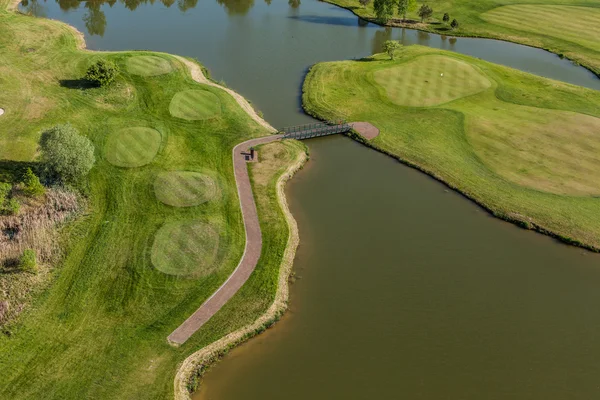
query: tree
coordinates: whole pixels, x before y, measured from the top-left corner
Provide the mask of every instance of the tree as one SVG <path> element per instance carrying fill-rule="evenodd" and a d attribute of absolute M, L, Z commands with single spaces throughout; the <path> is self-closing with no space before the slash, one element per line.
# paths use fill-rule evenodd
<path fill-rule="evenodd" d="M 103 60 L 99 60 L 94 64 L 89 67 L 85 75 L 85 79 L 90 82 L 98 86 L 106 86 L 112 83 L 116 77 L 118 70 L 115 64 L 111 62 Z"/>
<path fill-rule="evenodd" d="M 384 44 L 384 49 L 388 55 L 389 55 L 391 60 L 394 60 L 396 50 L 398 50 L 401 46 L 401 44 L 397 41 L 391 40 L 387 40 Z"/>
<path fill-rule="evenodd" d="M 459 26 L 459 24 L 457 20 L 455 19 L 453 19 L 451 23 L 451 28 L 454 29 L 458 28 Z"/>
<path fill-rule="evenodd" d="M 403 20 L 406 20 L 406 16 L 407 12 L 411 12 L 417 9 L 417 4 L 416 0 L 399 0 L 398 3 L 398 14 L 403 16 Z"/>
<path fill-rule="evenodd" d="M 12 189 L 12 185 L 4 182 L 0 182 L 0 214 L 9 215 L 17 215 L 20 210 L 20 204 L 17 199 L 10 197 Z"/>
<path fill-rule="evenodd" d="M 81 136 L 75 128 L 68 124 L 64 125 L 58 125 L 47 130 L 42 133 L 40 143 L 42 154 L 42 159 L 50 173 L 59 178 L 62 182 L 70 184 L 77 184 L 87 175 L 95 163 L 94 148 L 92 143 L 88 138 Z"/>
<path fill-rule="evenodd" d="M 371 0 L 359 0 L 359 2 L 363 8 L 367 6 L 367 5 L 371 3 Z"/>
<path fill-rule="evenodd" d="M 45 188 L 40 182 L 39 178 L 32 172 L 31 168 L 28 168 L 24 176 L 22 184 L 23 188 L 23 192 L 27 195 L 33 197 L 39 197 L 45 194 Z"/>
<path fill-rule="evenodd" d="M 448 13 L 444 13 L 443 18 L 443 22 L 447 22 L 446 23 L 449 21 L 449 17 L 450 18 Z"/>
<path fill-rule="evenodd" d="M 377 19 L 380 23 L 387 23 L 394 14 L 395 0 L 374 0 L 373 6 Z"/>
<path fill-rule="evenodd" d="M 22 271 L 27 272 L 34 273 L 34 274 L 38 272 L 36 254 L 33 249 L 25 249 L 19 261 L 19 267 Z"/>
<path fill-rule="evenodd" d="M 425 4 L 423 4 L 420 8 L 418 12 L 418 14 L 421 18 L 421 22 L 424 22 L 425 19 L 429 19 L 432 16 L 433 12 L 432 8 Z"/>

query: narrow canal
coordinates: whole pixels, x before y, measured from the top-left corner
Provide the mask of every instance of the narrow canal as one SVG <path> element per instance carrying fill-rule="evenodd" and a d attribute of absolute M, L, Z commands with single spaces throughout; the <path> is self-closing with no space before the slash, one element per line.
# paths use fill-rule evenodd
<path fill-rule="evenodd" d="M 301 243 L 295 263 L 296 282 L 292 286 L 290 312 L 272 329 L 232 352 L 206 376 L 197 399 L 350 399 L 385 398 L 472 400 L 489 399 L 588 399 L 599 398 L 600 338 L 600 257 L 495 219 L 467 200 L 424 175 L 340 136 L 310 140 L 311 162 L 288 184 L 287 195 L 300 229 Z M 181 0 L 167 8 L 164 4 L 116 3 L 111 6 L 97 2 L 32 3 L 25 6 L 40 15 L 63 20 L 85 32 L 90 49 L 152 49 L 196 57 L 212 70 L 214 76 L 249 98 L 276 127 L 310 120 L 300 110 L 300 87 L 306 68 L 318 61 L 359 58 L 380 50 L 383 42 L 389 38 L 457 51 L 545 76 L 599 89 L 600 81 L 589 72 L 544 51 L 508 43 L 481 39 L 454 39 L 407 30 L 386 29 L 361 22 L 349 12 L 314 0 L 258 2 L 243 0 Z"/>

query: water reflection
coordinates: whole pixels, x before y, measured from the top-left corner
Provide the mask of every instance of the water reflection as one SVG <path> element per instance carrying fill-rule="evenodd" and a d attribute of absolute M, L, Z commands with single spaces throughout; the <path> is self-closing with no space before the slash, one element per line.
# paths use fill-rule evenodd
<path fill-rule="evenodd" d="M 245 15 L 254 5 L 254 0 L 217 0 L 218 3 L 224 7 L 228 15 Z"/>

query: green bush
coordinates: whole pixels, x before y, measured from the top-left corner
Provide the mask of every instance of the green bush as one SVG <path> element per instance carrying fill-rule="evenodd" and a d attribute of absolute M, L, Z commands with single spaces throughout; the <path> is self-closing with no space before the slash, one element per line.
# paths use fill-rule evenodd
<path fill-rule="evenodd" d="M 111 84 L 115 79 L 117 75 L 118 70 L 115 64 L 109 61 L 99 60 L 94 64 L 89 67 L 84 78 L 88 81 L 98 86 L 107 86 Z"/>
<path fill-rule="evenodd" d="M 38 271 L 37 260 L 35 251 L 32 249 L 25 249 L 19 261 L 19 267 L 21 271 L 32 273 L 37 273 Z"/>
<path fill-rule="evenodd" d="M 40 145 L 42 153 L 42 159 L 50 173 L 65 183 L 72 184 L 80 183 L 83 178 L 89 173 L 95 162 L 94 147 L 91 141 L 87 138 L 81 135 L 75 128 L 68 124 L 64 125 L 58 125 L 43 132 L 41 136 Z"/>
<path fill-rule="evenodd" d="M 448 13 L 444 13 L 443 17 L 443 21 L 447 23 L 449 21 L 449 17 L 450 18 Z"/>
<path fill-rule="evenodd" d="M 19 213 L 20 209 L 20 203 L 16 199 L 9 197 L 13 186 L 8 183 L 0 182 L 0 214 L 7 215 L 15 215 Z"/>
<path fill-rule="evenodd" d="M 39 197 L 45 194 L 45 188 L 41 183 L 38 177 L 32 172 L 31 168 L 28 168 L 23 178 L 22 187 L 23 185 L 22 191 L 27 195 L 33 197 Z"/>
<path fill-rule="evenodd" d="M 4 206 L 3 209 L 3 213 L 6 214 L 11 215 L 15 215 L 19 214 L 20 208 L 20 204 L 17 199 L 13 198 L 12 198 L 7 201 L 6 201 Z"/>
<path fill-rule="evenodd" d="M 453 19 L 451 23 L 452 30 L 453 29 L 455 29 L 459 27 L 459 24 L 457 20 L 455 19 Z"/>

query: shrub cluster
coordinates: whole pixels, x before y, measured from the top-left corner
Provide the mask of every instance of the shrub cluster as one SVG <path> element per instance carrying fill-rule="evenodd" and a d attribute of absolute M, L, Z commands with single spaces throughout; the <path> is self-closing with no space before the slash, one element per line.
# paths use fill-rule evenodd
<path fill-rule="evenodd" d="M 100 60 L 95 63 L 89 67 L 85 75 L 85 79 L 91 83 L 97 86 L 107 86 L 111 84 L 115 79 L 117 75 L 118 70 L 115 64 L 109 61 Z"/>
<path fill-rule="evenodd" d="M 19 213 L 20 209 L 20 203 L 16 199 L 11 196 L 12 189 L 12 185 L 4 182 L 0 182 L 0 214 L 9 215 L 15 215 Z"/>
<path fill-rule="evenodd" d="M 35 251 L 32 249 L 25 249 L 19 261 L 19 269 L 25 272 L 34 273 L 34 274 L 38 272 L 37 259 Z"/>

